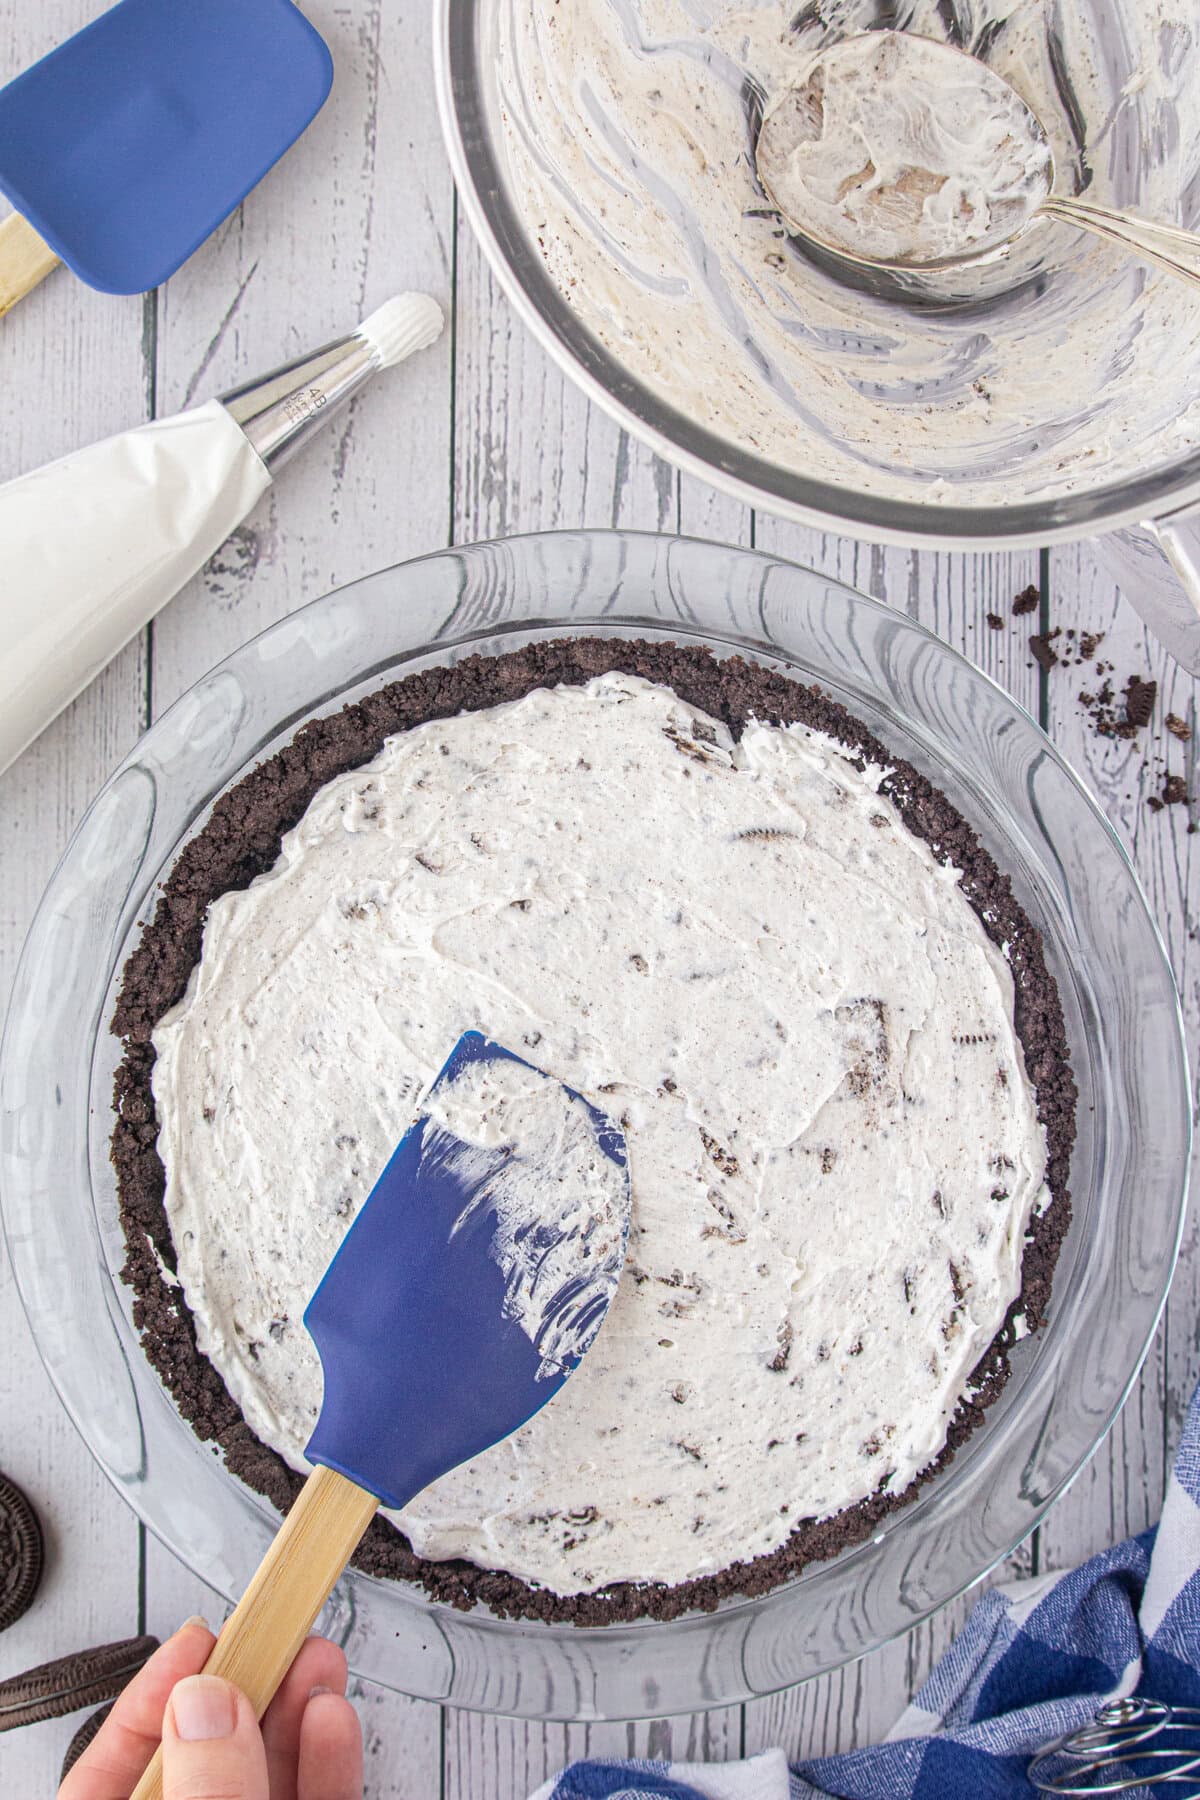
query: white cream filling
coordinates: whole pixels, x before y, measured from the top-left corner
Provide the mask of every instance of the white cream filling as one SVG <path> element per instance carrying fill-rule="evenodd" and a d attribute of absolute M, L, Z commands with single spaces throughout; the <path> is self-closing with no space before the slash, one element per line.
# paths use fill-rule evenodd
<path fill-rule="evenodd" d="M 1053 167 L 1048 148 L 1021 97 L 982 63 L 910 32 L 873 32 L 853 36 L 821 55 L 765 116 L 757 150 L 757 167 L 771 197 L 800 230 L 849 255 L 889 262 L 920 263 L 987 251 L 1021 228 L 1048 191 Z"/>
<path fill-rule="evenodd" d="M 452 1079 L 440 1081 L 422 1108 L 425 1121 L 416 1187 L 428 1162 L 437 1181 L 448 1175 L 470 1198 L 451 1230 L 452 1239 L 480 1206 L 486 1206 L 494 1219 L 490 1255 L 504 1277 L 503 1316 L 517 1325 L 540 1352 L 539 1380 L 557 1372 L 586 1353 L 615 1291 L 623 1269 L 629 1181 L 624 1163 L 607 1154 L 600 1140 L 601 1127 L 585 1101 L 522 1062 L 495 1058 L 469 1064 Z"/>
<path fill-rule="evenodd" d="M 898 1493 L 937 1455 L 970 1374 L 1017 1292 L 1029 1216 L 1044 1200 L 1045 1144 L 1013 1025 L 1011 975 L 957 885 L 879 791 L 883 769 L 857 770 L 839 746 L 803 728 L 750 725 L 739 742 L 663 688 L 614 673 L 410 731 L 317 795 L 268 875 L 214 903 L 188 995 L 157 1028 L 154 1079 L 171 1226 L 198 1339 L 256 1432 L 297 1467 L 320 1404 L 320 1365 L 300 1321 L 306 1300 L 450 1048 L 464 1029 L 479 1028 L 618 1116 L 628 1136 L 633 1213 L 626 1270 L 596 1345 L 556 1398 L 513 1437 L 432 1485 L 398 1516 L 419 1552 L 503 1569 L 566 1594 L 622 1579 L 677 1582 L 777 1548 L 801 1518 L 829 1516 L 886 1485 Z"/>

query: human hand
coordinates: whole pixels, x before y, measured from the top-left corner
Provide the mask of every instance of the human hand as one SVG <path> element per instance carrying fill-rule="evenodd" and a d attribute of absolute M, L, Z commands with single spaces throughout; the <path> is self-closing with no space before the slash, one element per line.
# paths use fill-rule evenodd
<path fill-rule="evenodd" d="M 247 1698 L 228 1682 L 200 1674 L 216 1640 L 202 1621 L 190 1621 L 157 1651 L 122 1692 L 100 1731 L 60 1786 L 58 1800 L 128 1800 L 161 1739 L 164 1753 L 164 1800 L 363 1800 L 361 1730 L 353 1707 L 345 1697 L 347 1670 L 342 1650 L 319 1636 L 306 1640 L 259 1726 Z"/>

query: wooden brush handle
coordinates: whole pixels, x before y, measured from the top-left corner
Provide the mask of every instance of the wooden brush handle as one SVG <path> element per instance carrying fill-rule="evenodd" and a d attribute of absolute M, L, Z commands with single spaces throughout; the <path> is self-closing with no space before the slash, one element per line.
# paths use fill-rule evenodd
<path fill-rule="evenodd" d="M 6 313 L 45 278 L 58 265 L 59 257 L 20 214 L 12 213 L 0 221 L 0 317 Z"/>
<path fill-rule="evenodd" d="M 223 1627 L 203 1672 L 224 1677 L 243 1691 L 261 1718 L 378 1507 L 377 1499 L 337 1472 L 321 1466 L 312 1471 L 237 1607 Z M 131 1796 L 131 1800 L 163 1800 L 161 1746 Z"/>

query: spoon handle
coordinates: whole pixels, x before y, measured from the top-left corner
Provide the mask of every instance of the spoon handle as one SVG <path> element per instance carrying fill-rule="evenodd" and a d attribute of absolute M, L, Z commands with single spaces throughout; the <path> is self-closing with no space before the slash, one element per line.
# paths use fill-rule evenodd
<path fill-rule="evenodd" d="M 222 1628 L 203 1672 L 224 1677 L 243 1691 L 261 1718 L 378 1507 L 377 1499 L 332 1469 L 318 1465 L 309 1476 L 237 1607 Z M 130 1800 L 162 1800 L 162 1754 L 160 1745 Z"/>
<path fill-rule="evenodd" d="M 1194 283 L 1200 282 L 1200 234 L 1175 226 L 1152 223 L 1122 211 L 1101 207 L 1084 200 L 1054 195 L 1047 198 L 1038 209 L 1039 213 L 1055 217 L 1116 244 L 1175 275 Z"/>

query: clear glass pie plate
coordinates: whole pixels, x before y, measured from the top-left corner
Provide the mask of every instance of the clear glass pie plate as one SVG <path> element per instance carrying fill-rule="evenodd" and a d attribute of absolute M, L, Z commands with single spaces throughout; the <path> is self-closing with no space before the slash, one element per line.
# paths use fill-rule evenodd
<path fill-rule="evenodd" d="M 361 1674 L 412 1694 L 486 1710 L 543 1718 L 639 1717 L 686 1711 L 764 1694 L 852 1659 L 910 1627 L 981 1576 L 1030 1532 L 1106 1433 L 1140 1365 L 1168 1288 L 1182 1223 L 1190 1127 L 1188 1076 L 1174 981 L 1130 864 L 1099 810 L 1029 716 L 993 683 L 910 619 L 813 572 L 752 552 L 678 539 L 611 533 L 562 533 L 470 546 L 401 565 L 342 589 L 284 619 L 209 673 L 152 727 L 102 791 L 66 851 L 33 924 L 16 982 L 0 1073 L 3 1217 L 18 1284 L 43 1358 L 64 1404 L 99 1462 L 146 1524 L 203 1578 L 231 1598 L 243 1588 L 277 1524 L 273 1512 L 192 1435 L 141 1354 L 119 1271 L 124 1252 L 108 1150 L 116 1044 L 108 1030 L 116 982 L 162 877 L 221 792 L 304 723 L 405 672 L 564 634 L 640 635 L 709 644 L 719 657 L 738 651 L 830 691 L 942 787 L 983 835 L 1041 932 L 1062 996 L 1080 1095 L 1072 1184 L 1074 1213 L 1044 1331 L 1016 1346 L 1008 1388 L 952 1463 L 868 1541 L 767 1595 L 676 1620 L 584 1629 L 456 1612 L 405 1586 L 349 1574 L 324 1617 Z"/>

